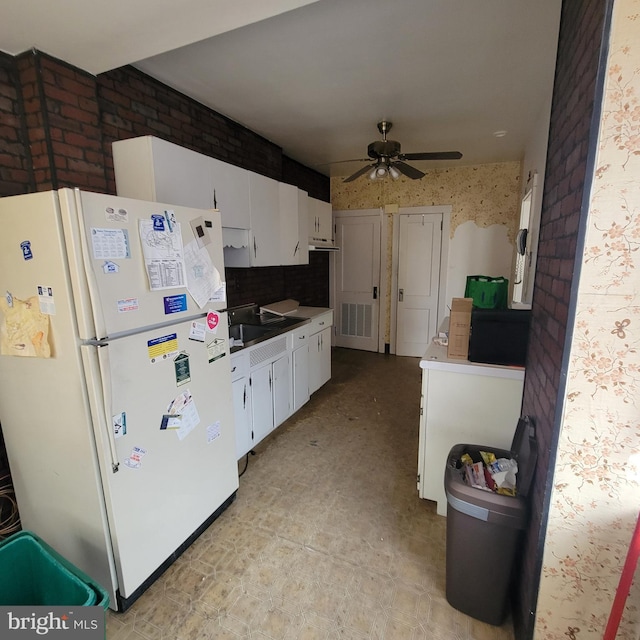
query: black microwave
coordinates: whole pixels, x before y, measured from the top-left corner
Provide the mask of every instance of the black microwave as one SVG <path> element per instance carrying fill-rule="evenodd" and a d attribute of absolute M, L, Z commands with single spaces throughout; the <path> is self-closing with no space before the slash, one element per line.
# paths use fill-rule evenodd
<path fill-rule="evenodd" d="M 531 311 L 522 309 L 472 309 L 468 361 L 490 364 L 517 366 L 525 366 L 531 319 Z"/>

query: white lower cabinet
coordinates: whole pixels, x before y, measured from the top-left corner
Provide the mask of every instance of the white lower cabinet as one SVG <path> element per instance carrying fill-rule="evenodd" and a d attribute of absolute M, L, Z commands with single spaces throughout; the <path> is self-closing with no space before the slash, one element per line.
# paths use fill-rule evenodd
<path fill-rule="evenodd" d="M 253 430 L 254 442 L 259 442 L 273 430 L 274 426 L 273 397 L 273 376 L 271 362 L 253 370 L 250 376 Z"/>
<path fill-rule="evenodd" d="M 311 394 L 327 382 L 331 376 L 331 330 L 334 312 L 330 310 L 313 318 L 311 322 L 282 335 L 234 353 L 231 358 L 233 398 L 235 417 L 237 459 L 243 457 L 272 431 L 308 402 Z"/>
<path fill-rule="evenodd" d="M 274 362 L 272 366 L 273 386 L 273 404 L 274 428 L 283 423 L 292 414 L 290 394 L 291 382 L 291 361 L 288 353 Z"/>
<path fill-rule="evenodd" d="M 331 328 L 333 324 L 333 311 L 329 311 L 318 316 L 312 320 L 309 331 L 310 335 L 309 342 L 309 390 L 310 394 L 314 393 L 331 378 Z"/>
<path fill-rule="evenodd" d="M 326 383 L 331 377 L 331 329 L 330 327 L 310 337 L 309 354 L 309 392 L 313 393 Z"/>
<path fill-rule="evenodd" d="M 236 456 L 238 460 L 250 451 L 253 445 L 251 398 L 248 370 L 249 371 L 247 354 L 241 352 L 231 357 L 232 381 L 232 392 L 234 411 L 236 443 Z"/>
<path fill-rule="evenodd" d="M 446 359 L 446 348 L 434 349 L 432 345 L 431 351 L 440 354 L 435 361 L 425 357 L 419 362 L 422 369 L 422 388 L 418 462 L 418 488 L 420 498 L 436 501 L 438 515 L 447 516 L 447 500 L 444 487 L 443 474 L 449 452 L 455 444 L 464 443 L 509 450 L 520 414 L 524 380 L 524 370 L 513 367 L 477 365 L 465 360 L 454 361 Z"/>
<path fill-rule="evenodd" d="M 251 401 L 253 424 L 253 440 L 256 445 L 273 430 L 288 418 L 291 412 L 290 393 L 290 361 L 289 354 L 285 353 L 275 360 L 251 370 L 250 377 Z"/>
<path fill-rule="evenodd" d="M 286 337 L 280 337 L 260 344 L 232 355 L 231 361 L 232 373 L 232 386 L 235 418 L 237 459 L 241 458 L 291 415 L 292 411 L 291 394 L 291 378 L 292 374 L 291 355 L 287 348 Z"/>
<path fill-rule="evenodd" d="M 290 346 L 292 361 L 292 413 L 297 411 L 310 399 L 309 384 L 309 347 L 308 324 L 291 332 L 290 342 Z"/>

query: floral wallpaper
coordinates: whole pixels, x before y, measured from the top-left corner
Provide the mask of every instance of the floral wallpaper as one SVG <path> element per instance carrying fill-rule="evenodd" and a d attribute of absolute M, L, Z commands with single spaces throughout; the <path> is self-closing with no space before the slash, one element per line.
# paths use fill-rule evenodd
<path fill-rule="evenodd" d="M 535 629 L 535 639 L 602 638 L 640 507 L 640 466 L 636 464 L 640 453 L 640 111 L 640 0 L 615 0 L 603 108 L 576 312 L 576 323 L 572 341 L 565 402 L 544 555 Z M 637 639 L 640 634 L 640 588 L 635 584 L 628 599 L 616 639 Z"/>
<path fill-rule="evenodd" d="M 479 227 L 485 228 L 495 224 L 508 226 L 510 240 L 514 241 L 519 221 L 520 180 L 521 166 L 519 162 L 510 162 L 430 170 L 421 180 L 411 180 L 403 176 L 396 181 L 389 180 L 373 181 L 363 178 L 344 184 L 342 175 L 331 178 L 331 202 L 334 210 L 364 209 L 377 208 L 396 203 L 399 207 L 420 206 L 452 205 L 451 229 L 450 234 L 452 239 L 459 224 L 472 220 Z"/>

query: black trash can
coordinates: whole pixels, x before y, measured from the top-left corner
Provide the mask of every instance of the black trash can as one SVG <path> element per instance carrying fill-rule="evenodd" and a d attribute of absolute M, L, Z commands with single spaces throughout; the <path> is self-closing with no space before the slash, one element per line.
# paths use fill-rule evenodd
<path fill-rule="evenodd" d="M 460 444 L 453 447 L 449 453 L 444 480 L 447 500 L 446 569 L 446 598 L 451 605 L 465 614 L 492 625 L 501 625 L 506 617 L 509 601 L 509 588 L 521 534 L 528 521 L 528 494 L 536 464 L 537 450 L 533 425 L 526 416 L 519 420 L 510 451 L 479 445 Z M 518 464 L 515 496 L 503 495 L 473 487 L 465 482 L 462 457 L 466 452 L 475 460 L 480 460 L 479 451 L 491 452 L 498 458 L 514 458 Z"/>

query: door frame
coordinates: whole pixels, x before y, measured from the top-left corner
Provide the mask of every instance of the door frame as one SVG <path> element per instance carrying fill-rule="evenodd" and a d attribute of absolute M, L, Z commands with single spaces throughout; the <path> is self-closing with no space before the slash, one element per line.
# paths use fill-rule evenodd
<path fill-rule="evenodd" d="M 387 289 L 386 263 L 385 259 L 388 235 L 386 228 L 386 222 L 383 207 L 375 208 L 347 210 L 333 210 L 334 239 L 337 234 L 336 215 L 347 217 L 378 216 L 380 220 L 380 247 L 378 283 L 378 352 L 384 353 L 385 349 L 386 305 L 383 294 Z M 330 284 L 330 307 L 336 310 L 336 275 L 337 271 L 335 260 L 331 260 L 329 272 Z M 332 336 L 332 345 L 335 346 L 338 322 L 334 321 Z"/>
<path fill-rule="evenodd" d="M 392 257 L 391 274 L 385 269 L 382 274 L 385 290 L 391 290 L 391 300 L 389 336 L 390 340 L 390 354 L 396 354 L 397 312 L 398 283 L 400 215 L 429 214 L 442 214 L 442 229 L 439 284 L 437 324 L 438 330 L 447 314 L 448 296 L 447 288 L 448 262 L 452 206 L 450 205 L 429 206 L 400 207 L 397 214 L 393 215 L 392 240 Z M 382 243 L 387 247 L 388 237 L 383 236 Z M 385 233 L 387 225 L 383 225 Z M 386 282 L 390 276 L 391 282 Z M 383 285 L 381 281 L 381 289 Z"/>

